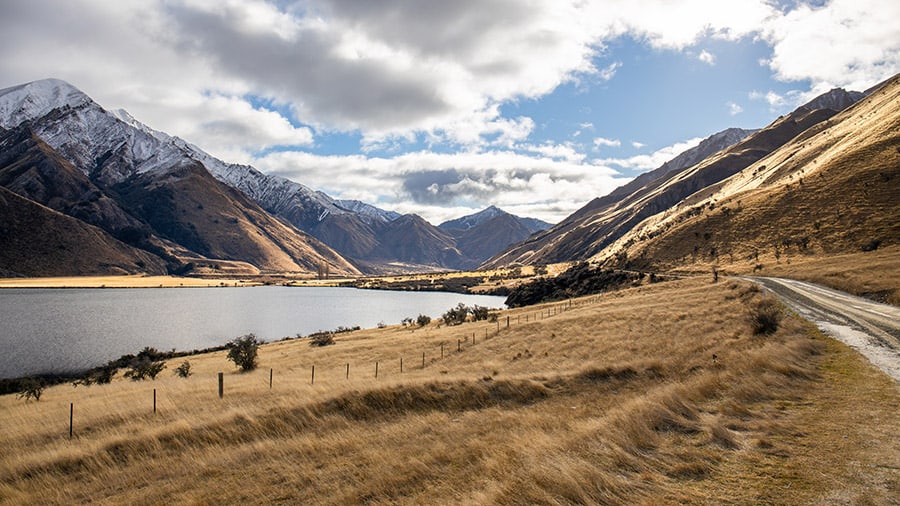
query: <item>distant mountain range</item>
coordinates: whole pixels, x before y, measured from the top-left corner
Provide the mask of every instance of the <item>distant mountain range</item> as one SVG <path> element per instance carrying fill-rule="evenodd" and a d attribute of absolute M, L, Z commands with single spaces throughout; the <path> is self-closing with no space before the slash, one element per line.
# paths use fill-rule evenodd
<path fill-rule="evenodd" d="M 659 269 L 760 260 L 761 255 L 778 262 L 781 254 L 840 253 L 898 243 L 900 236 L 900 106 L 900 77 L 896 77 L 866 92 L 849 92 L 839 89 L 825 93 L 757 132 L 732 129 L 715 134 L 656 170 L 646 173 L 603 197 L 597 198 L 558 224 L 506 249 L 481 266 L 488 267 L 590 260 L 614 267 Z"/>
<path fill-rule="evenodd" d="M 334 275 L 474 267 L 513 242 L 528 237 L 522 232 L 548 228 L 550 224 L 513 217 L 492 207 L 491 212 L 509 217 L 491 227 L 508 226 L 511 230 L 493 228 L 494 236 L 473 248 L 462 235 L 443 230 L 414 215 L 401 216 L 358 201 L 340 201 L 292 181 L 262 173 L 250 166 L 224 163 L 183 140 L 148 127 L 122 110 L 108 112 L 79 90 L 60 80 L 49 79 L 0 90 L 0 187 L 4 187 L 4 217 L 17 216 L 19 221 L 0 224 L 3 242 L 1 271 L 2 275 L 33 275 L 151 272 L 243 273 L 274 272 L 316 273 L 325 270 Z M 46 236 L 53 236 L 57 248 L 39 248 Z M 88 232 L 103 240 L 82 244 Z M 43 222 L 43 227 L 27 228 L 21 224 Z M 80 254 L 90 254 L 91 261 L 71 258 Z M 66 234 L 74 226 L 84 233 Z"/>

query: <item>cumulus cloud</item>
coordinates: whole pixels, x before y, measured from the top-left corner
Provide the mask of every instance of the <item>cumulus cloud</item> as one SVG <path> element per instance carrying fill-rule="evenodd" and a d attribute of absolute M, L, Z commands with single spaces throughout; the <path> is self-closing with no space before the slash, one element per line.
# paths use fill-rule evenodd
<path fill-rule="evenodd" d="M 321 156 L 303 152 L 275 152 L 253 160 L 253 165 L 267 172 L 302 181 L 309 186 L 322 189 L 333 196 L 375 203 L 390 203 L 384 207 L 401 212 L 416 212 L 433 223 L 438 223 L 494 204 L 506 210 L 555 222 L 560 220 L 597 196 L 606 194 L 629 180 L 607 165 L 597 164 L 562 156 L 555 159 L 544 155 L 529 155 L 507 150 L 492 150 L 483 152 L 441 153 L 426 151 L 406 153 L 389 158 L 358 156 Z M 338 183 L 333 176 L 337 170 L 344 176 Z M 537 150 L 547 146 L 531 146 Z"/>
<path fill-rule="evenodd" d="M 897 72 L 900 63 L 900 3 L 880 0 L 833 0 L 822 6 L 812 6 L 804 3 L 783 15 L 772 18 L 761 27 L 762 37 L 773 46 L 773 56 L 766 62 L 779 79 L 787 81 L 811 80 L 812 88 L 809 97 L 836 87 L 863 90 Z"/>
<path fill-rule="evenodd" d="M 728 102 L 727 101 L 726 106 L 728 109 L 730 115 L 733 116 L 737 115 L 743 112 L 743 107 L 738 104 L 734 102 Z"/>
<path fill-rule="evenodd" d="M 523 202 L 540 207 L 548 218 L 609 190 L 616 177 L 609 165 L 638 171 L 657 167 L 678 149 L 595 163 L 584 157 L 582 147 L 564 143 L 543 143 L 532 138 L 541 127 L 528 115 L 504 115 L 504 105 L 541 98 L 567 83 L 604 85 L 624 73 L 624 66 L 609 49 L 613 40 L 626 35 L 650 47 L 688 52 L 713 65 L 716 55 L 696 47 L 699 41 L 756 38 L 772 46 L 765 64 L 779 80 L 799 82 L 797 93 L 760 92 L 751 98 L 768 102 L 773 110 L 788 107 L 835 85 L 862 90 L 900 70 L 900 3 L 888 0 L 832 0 L 820 6 L 801 2 L 780 8 L 768 0 L 607 0 L 594 2 L 546 0 L 385 0 L 377 2 L 350 0 L 149 0 L 138 2 L 28 0 L 0 6 L 0 73 L 6 86 L 52 76 L 68 80 L 109 108 L 123 108 L 153 127 L 184 138 L 226 160 L 259 163 L 261 168 L 288 175 L 305 184 L 378 204 L 393 199 L 400 206 L 420 205 L 403 175 L 446 173 L 423 187 L 444 198 L 444 209 L 465 207 L 485 192 L 509 191 L 509 197 L 494 193 L 510 205 Z M 297 152 L 255 156 L 273 146 L 312 147 L 319 136 L 333 132 L 359 134 L 361 155 L 331 158 Z M 454 153 L 404 152 L 420 142 Z M 368 156 L 391 148 L 400 154 L 391 159 Z M 354 181 L 347 190 L 333 187 L 337 172 L 343 184 Z M 610 147 L 612 140 L 598 137 L 593 147 Z M 582 125 L 572 138 L 593 128 Z M 383 185 L 391 192 L 372 191 Z M 728 104 L 731 113 L 741 106 Z"/>
<path fill-rule="evenodd" d="M 606 147 L 617 147 L 621 146 L 621 142 L 617 139 L 609 139 L 602 137 L 598 137 L 593 140 L 593 144 L 595 148 Z"/>
<path fill-rule="evenodd" d="M 604 164 L 617 166 L 626 169 L 641 171 L 645 171 L 657 168 L 678 155 L 687 150 L 697 146 L 703 139 L 698 137 L 664 147 L 648 155 L 638 155 L 626 158 L 610 158 L 600 161 Z"/>
<path fill-rule="evenodd" d="M 703 50 L 698 56 L 699 60 L 709 65 L 715 65 L 715 56 L 707 50 Z"/>

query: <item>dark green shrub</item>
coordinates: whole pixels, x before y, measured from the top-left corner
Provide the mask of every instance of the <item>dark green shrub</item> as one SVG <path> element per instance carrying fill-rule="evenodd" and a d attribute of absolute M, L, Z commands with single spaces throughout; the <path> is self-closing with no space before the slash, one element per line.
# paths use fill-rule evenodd
<path fill-rule="evenodd" d="M 781 305 L 772 297 L 761 300 L 750 307 L 749 314 L 749 319 L 754 335 L 767 334 L 771 334 L 776 332 L 783 316 Z"/>
<path fill-rule="evenodd" d="M 443 314 L 442 318 L 445 324 L 450 325 L 459 325 L 465 322 L 470 310 L 464 303 L 459 303 L 456 308 L 452 308 Z"/>
<path fill-rule="evenodd" d="M 417 317 L 416 322 L 418 326 L 423 327 L 429 324 L 430 324 L 431 320 L 432 320 L 430 316 L 422 314 L 421 314 Z"/>
<path fill-rule="evenodd" d="M 489 319 L 489 308 L 480 306 L 476 304 L 470 311 L 475 321 L 480 321 Z"/>
<path fill-rule="evenodd" d="M 244 372 L 254 370 L 257 366 L 257 352 L 260 342 L 253 333 L 233 339 L 228 345 L 227 359 L 231 361 Z"/>
<path fill-rule="evenodd" d="M 118 371 L 118 368 L 113 360 L 105 365 L 90 370 L 82 377 L 73 382 L 73 386 L 77 387 L 81 385 L 86 386 L 90 386 L 96 384 L 109 384 Z"/>
<path fill-rule="evenodd" d="M 124 377 L 129 378 L 133 381 L 139 381 L 147 379 L 155 380 L 155 377 L 166 367 L 163 361 L 156 361 L 146 358 L 141 358 L 135 360 L 129 367 L 124 374 Z"/>
<path fill-rule="evenodd" d="M 334 339 L 334 332 L 318 332 L 310 335 L 310 346 L 317 346 L 321 347 L 335 344 Z"/>
<path fill-rule="evenodd" d="M 24 399 L 27 401 L 32 400 L 39 401 L 44 389 L 44 384 L 41 380 L 34 378 L 25 378 L 20 385 L 20 390 L 17 395 L 17 398 Z"/>
<path fill-rule="evenodd" d="M 185 361 L 175 369 L 175 374 L 182 378 L 188 378 L 192 374 L 191 369 L 191 365 L 189 361 Z"/>

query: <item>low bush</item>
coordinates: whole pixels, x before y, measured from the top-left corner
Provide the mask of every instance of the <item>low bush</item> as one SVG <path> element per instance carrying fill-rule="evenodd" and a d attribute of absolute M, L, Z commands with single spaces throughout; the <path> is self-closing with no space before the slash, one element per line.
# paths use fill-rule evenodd
<path fill-rule="evenodd" d="M 310 346 L 320 346 L 318 347 L 326 346 L 334 344 L 334 332 L 318 332 L 310 335 Z"/>
<path fill-rule="evenodd" d="M 423 327 L 429 324 L 430 324 L 431 320 L 432 320 L 430 316 L 422 314 L 421 314 L 417 317 L 416 322 L 419 327 Z"/>
<path fill-rule="evenodd" d="M 187 378 L 192 375 L 191 369 L 191 365 L 189 361 L 185 361 L 175 369 L 175 374 L 182 378 Z"/>
<path fill-rule="evenodd" d="M 783 316 L 781 306 L 774 298 L 770 297 L 759 301 L 750 308 L 748 316 L 754 335 L 771 334 L 776 332 Z"/>
<path fill-rule="evenodd" d="M 234 339 L 228 345 L 227 359 L 231 361 L 244 372 L 254 370 L 257 366 L 257 353 L 258 347 L 262 342 L 252 333 Z"/>
<path fill-rule="evenodd" d="M 26 401 L 32 400 L 39 401 L 44 389 L 44 384 L 41 380 L 34 378 L 25 378 L 21 383 L 21 388 L 17 395 L 17 397 Z"/>
<path fill-rule="evenodd" d="M 452 308 L 443 314 L 442 318 L 445 324 L 450 325 L 459 325 L 465 322 L 469 313 L 469 309 L 464 303 L 460 303 L 454 308 Z"/>

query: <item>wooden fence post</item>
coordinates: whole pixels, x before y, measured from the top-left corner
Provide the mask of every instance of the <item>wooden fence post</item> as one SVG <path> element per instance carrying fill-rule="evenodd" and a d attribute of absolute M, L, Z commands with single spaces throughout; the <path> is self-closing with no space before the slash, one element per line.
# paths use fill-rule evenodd
<path fill-rule="evenodd" d="M 270 368 L 269 382 L 269 386 L 271 390 L 272 389 L 273 383 L 273 370 L 274 369 Z"/>
<path fill-rule="evenodd" d="M 445 358 L 444 357 L 444 345 L 442 342 L 440 346 L 441 348 L 441 359 Z"/>
<path fill-rule="evenodd" d="M 156 414 L 157 412 L 157 391 L 154 387 L 153 392 L 153 413 Z"/>
<path fill-rule="evenodd" d="M 422 367 L 424 370 L 425 366 L 425 352 L 423 352 L 422 355 Z"/>
<path fill-rule="evenodd" d="M 312 365 L 311 368 L 311 384 L 314 384 L 315 376 L 315 365 Z"/>
<path fill-rule="evenodd" d="M 70 407 L 69 428 L 69 439 L 73 439 L 73 419 L 74 407 L 74 403 L 70 403 Z"/>
<path fill-rule="evenodd" d="M 346 365 L 346 379 L 349 379 L 349 373 L 350 365 L 348 362 Z"/>
<path fill-rule="evenodd" d="M 218 392 L 219 398 L 223 398 L 224 389 L 224 373 L 219 371 L 218 376 Z"/>
<path fill-rule="evenodd" d="M 460 352 L 461 350 L 461 341 L 462 340 L 458 339 L 458 350 L 456 351 Z"/>
<path fill-rule="evenodd" d="M 376 360 L 375 365 L 375 377 L 377 380 L 378 374 L 378 368 L 379 364 Z"/>
<path fill-rule="evenodd" d="M 403 359 L 401 356 L 400 361 L 400 373 L 403 373 Z"/>

